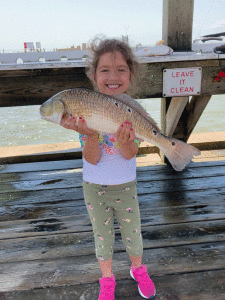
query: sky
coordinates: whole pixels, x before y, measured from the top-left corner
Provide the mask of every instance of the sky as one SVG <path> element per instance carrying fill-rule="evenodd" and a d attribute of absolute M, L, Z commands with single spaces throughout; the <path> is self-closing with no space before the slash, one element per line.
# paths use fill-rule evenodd
<path fill-rule="evenodd" d="M 122 35 L 128 35 L 129 41 L 131 46 L 135 46 L 140 43 L 144 46 L 150 45 L 154 45 L 157 41 L 162 39 L 162 22 L 163 0 L 60 0 L 0 0 L 1 4 L 0 33 L 0 53 L 3 49 L 6 51 L 22 51 L 24 42 L 41 42 L 41 47 L 47 50 L 52 50 L 56 48 L 65 48 L 80 45 L 84 42 L 88 43 L 96 34 L 103 34 L 110 38 L 121 38 Z M 193 40 L 203 35 L 220 32 L 225 32 L 225 0 L 194 0 Z"/>

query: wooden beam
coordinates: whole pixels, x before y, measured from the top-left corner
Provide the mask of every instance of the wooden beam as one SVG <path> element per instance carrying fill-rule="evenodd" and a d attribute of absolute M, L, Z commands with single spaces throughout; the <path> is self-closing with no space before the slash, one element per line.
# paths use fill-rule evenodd
<path fill-rule="evenodd" d="M 166 115 L 166 135 L 170 137 L 172 137 L 173 134 L 175 129 L 176 128 L 182 114 L 189 100 L 189 97 L 175 97 L 171 100 L 169 108 Z"/>
<path fill-rule="evenodd" d="M 162 98 L 161 101 L 161 132 L 164 134 L 166 134 L 166 125 L 167 127 L 166 120 L 166 116 L 168 101 L 169 103 L 171 98 Z M 160 150 L 160 157 L 163 163 L 167 163 L 165 154 Z"/>
<path fill-rule="evenodd" d="M 163 18 L 162 39 L 164 40 L 164 44 L 169 46 L 175 51 L 191 51 L 192 47 L 192 34 L 193 18 L 194 4 L 194 0 L 163 0 Z"/>
<path fill-rule="evenodd" d="M 187 134 L 184 140 L 186 143 L 189 138 L 196 125 L 202 114 L 209 102 L 211 98 L 211 96 L 193 96 L 190 102 L 189 109 L 189 117 L 187 121 Z"/>
<path fill-rule="evenodd" d="M 85 74 L 84 68 L 75 68 L 59 69 L 41 69 L 33 71 L 29 70 L 18 70 L 0 71 L 0 107 L 20 106 L 31 105 L 40 105 L 55 94 L 66 89 L 81 87 L 88 88 L 93 88 L 91 83 Z M 160 62 L 149 62 L 147 65 L 147 69 L 142 80 L 139 85 L 140 98 L 161 98 L 163 89 L 163 69 L 183 68 L 202 67 L 202 76 L 201 95 L 208 95 L 225 94 L 225 79 L 221 77 L 220 81 L 215 81 L 214 78 L 221 70 L 225 65 L 225 60 L 212 59 L 210 60 L 200 60 Z"/>

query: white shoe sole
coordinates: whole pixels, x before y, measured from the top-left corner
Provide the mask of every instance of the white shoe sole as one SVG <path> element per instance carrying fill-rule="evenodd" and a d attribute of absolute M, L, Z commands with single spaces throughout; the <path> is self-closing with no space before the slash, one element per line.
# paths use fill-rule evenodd
<path fill-rule="evenodd" d="M 156 297 L 156 293 L 154 296 L 150 296 L 149 298 L 143 295 L 138 285 L 138 289 L 139 293 L 143 298 L 148 299 L 153 299 Z M 133 275 L 131 268 L 130 270 L 130 274 L 133 279 L 137 282 Z"/>

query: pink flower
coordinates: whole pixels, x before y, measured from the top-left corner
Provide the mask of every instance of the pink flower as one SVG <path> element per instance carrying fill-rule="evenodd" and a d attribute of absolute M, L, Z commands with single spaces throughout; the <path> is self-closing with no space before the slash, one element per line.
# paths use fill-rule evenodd
<path fill-rule="evenodd" d="M 100 240 L 104 240 L 103 237 L 100 236 L 99 238 Z"/>
<path fill-rule="evenodd" d="M 129 211 L 132 211 L 132 208 L 128 208 L 125 210 Z"/>
<path fill-rule="evenodd" d="M 89 207 L 92 211 L 93 209 L 92 205 L 89 205 Z"/>
<path fill-rule="evenodd" d="M 111 142 L 116 142 L 116 139 L 113 137 L 108 140 Z"/>

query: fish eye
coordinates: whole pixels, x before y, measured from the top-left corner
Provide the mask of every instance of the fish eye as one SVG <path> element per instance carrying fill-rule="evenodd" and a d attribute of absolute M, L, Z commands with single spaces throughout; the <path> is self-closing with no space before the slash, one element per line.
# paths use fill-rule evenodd
<path fill-rule="evenodd" d="M 132 109 L 128 108 L 128 112 L 131 112 L 131 110 Z"/>

